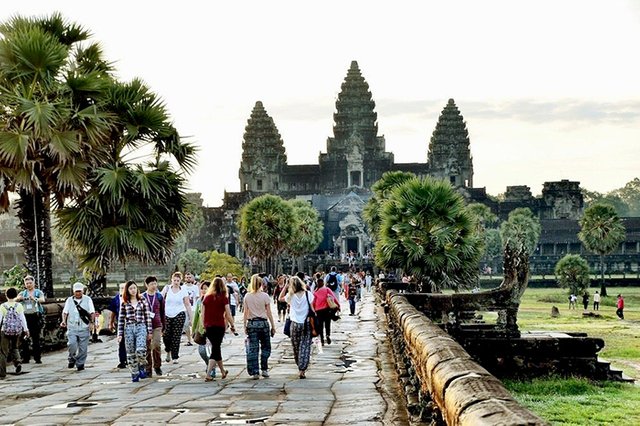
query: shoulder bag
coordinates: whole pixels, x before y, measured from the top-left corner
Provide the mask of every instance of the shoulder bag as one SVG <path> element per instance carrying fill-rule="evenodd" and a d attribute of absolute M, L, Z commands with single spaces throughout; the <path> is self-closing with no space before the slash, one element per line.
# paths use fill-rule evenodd
<path fill-rule="evenodd" d="M 316 329 L 317 321 L 317 317 L 315 312 L 311 306 L 309 300 L 307 291 L 305 291 L 305 295 L 307 300 L 308 306 L 308 312 L 307 321 L 309 325 L 312 338 L 313 337 L 317 337 L 318 333 Z"/>

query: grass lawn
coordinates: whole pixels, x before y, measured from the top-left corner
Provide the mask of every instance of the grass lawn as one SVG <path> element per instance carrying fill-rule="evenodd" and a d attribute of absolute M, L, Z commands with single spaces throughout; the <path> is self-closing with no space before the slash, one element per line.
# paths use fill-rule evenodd
<path fill-rule="evenodd" d="M 604 338 L 605 346 L 599 356 L 611 362 L 614 367 L 624 370 L 625 374 L 640 381 L 640 287 L 626 287 L 624 288 L 608 288 L 609 297 L 602 299 L 599 312 L 602 318 L 584 318 L 580 297 L 577 310 L 568 310 L 567 291 L 562 289 L 527 289 L 523 297 L 518 316 L 518 324 L 522 330 L 585 331 L 589 336 Z M 614 383 L 596 383 L 581 379 L 546 378 L 523 382 L 506 380 L 505 384 L 519 401 L 553 424 L 572 425 L 612 425 L 617 424 L 640 425 L 640 386 Z M 615 314 L 616 296 L 620 292 L 625 298 L 625 320 L 619 320 Z M 552 305 L 560 308 L 560 318 L 554 318 L 550 316 Z M 588 291 L 592 294 L 597 288 L 592 288 Z"/>

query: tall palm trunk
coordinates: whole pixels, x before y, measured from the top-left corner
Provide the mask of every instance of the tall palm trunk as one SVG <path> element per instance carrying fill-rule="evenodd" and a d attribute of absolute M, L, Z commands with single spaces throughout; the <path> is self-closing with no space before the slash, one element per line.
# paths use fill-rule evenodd
<path fill-rule="evenodd" d="M 600 261 L 601 281 L 601 296 L 606 298 L 607 294 L 604 275 L 604 256 L 602 253 L 600 256 Z"/>
<path fill-rule="evenodd" d="M 106 278 L 106 274 L 103 273 L 93 272 L 89 281 L 88 286 L 88 292 L 91 297 L 102 297 L 106 296 L 106 285 L 107 281 Z"/>
<path fill-rule="evenodd" d="M 31 194 L 21 189 L 17 204 L 18 216 L 20 220 L 20 230 L 21 244 L 25 253 L 27 271 L 33 275 L 38 286 L 48 297 L 53 297 L 52 256 L 51 224 L 50 219 L 50 193 L 43 191 L 35 191 Z"/>

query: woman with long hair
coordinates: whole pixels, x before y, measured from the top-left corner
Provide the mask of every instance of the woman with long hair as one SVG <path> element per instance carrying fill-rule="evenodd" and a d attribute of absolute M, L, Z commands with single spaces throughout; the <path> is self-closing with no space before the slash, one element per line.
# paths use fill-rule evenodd
<path fill-rule="evenodd" d="M 313 295 L 313 306 L 318 318 L 318 330 L 321 340 L 322 347 L 326 343 L 331 345 L 331 323 L 337 310 L 339 310 L 339 302 L 333 291 L 330 290 L 325 284 L 323 279 L 319 275 L 316 279 L 316 289 Z M 338 307 L 334 309 L 330 308 L 328 298 Z"/>
<path fill-rule="evenodd" d="M 152 323 L 149 306 L 146 300 L 141 296 L 135 281 L 128 281 L 125 286 L 122 300 L 123 304 L 120 308 L 118 323 L 118 332 L 117 339 L 120 344 L 124 336 L 127 358 L 127 363 L 131 372 L 132 382 L 138 382 L 140 378 L 146 378 L 147 352 L 147 343 L 151 338 L 153 332 Z"/>
<path fill-rule="evenodd" d="M 235 327 L 229 304 L 226 284 L 222 278 L 216 277 L 211 285 L 208 289 L 202 302 L 202 307 L 201 318 L 206 331 L 207 338 L 211 344 L 211 354 L 209 358 L 205 381 L 211 381 L 215 375 L 216 363 L 220 369 L 222 379 L 226 378 L 228 371 L 224 369 L 221 353 L 221 344 L 228 324 L 232 332 L 235 332 Z"/>
<path fill-rule="evenodd" d="M 204 323 L 202 315 L 202 302 L 208 290 L 211 285 L 211 281 L 203 281 L 200 285 L 199 296 L 195 303 L 194 308 L 192 328 L 193 333 L 200 332 L 201 334 L 206 336 L 206 328 L 204 327 Z M 208 371 L 208 367 L 211 351 L 210 343 L 207 338 L 204 344 L 198 346 L 198 352 L 205 364 L 205 372 Z M 211 376 L 215 378 L 215 369 L 212 369 Z"/>
<path fill-rule="evenodd" d="M 262 376 L 266 378 L 269 377 L 268 368 L 268 362 L 271 352 L 271 339 L 275 334 L 275 326 L 273 317 L 270 306 L 271 300 L 268 294 L 263 291 L 263 280 L 258 274 L 254 274 L 251 278 L 248 291 L 244 299 L 244 326 L 248 341 L 246 348 L 247 372 L 255 380 L 259 379 L 260 370 L 262 370 Z M 258 359 L 260 359 L 260 365 L 258 365 Z"/>
<path fill-rule="evenodd" d="M 192 320 L 192 313 L 190 301 L 190 296 L 187 290 L 181 287 L 182 275 L 180 272 L 176 272 L 172 275 L 171 284 L 164 287 L 162 294 L 165 302 L 165 309 L 166 325 L 164 334 L 164 338 L 167 355 L 166 362 L 170 362 L 173 358 L 173 363 L 177 365 L 179 356 L 180 342 L 186 317 Z"/>
<path fill-rule="evenodd" d="M 280 298 L 289 304 L 289 315 L 291 322 L 291 340 L 294 352 L 294 358 L 299 370 L 299 377 L 302 379 L 306 378 L 306 371 L 310 360 L 312 336 L 308 318 L 311 307 L 314 301 L 314 295 L 306 289 L 305 285 L 299 277 L 293 276 L 290 280 L 288 293 Z"/>

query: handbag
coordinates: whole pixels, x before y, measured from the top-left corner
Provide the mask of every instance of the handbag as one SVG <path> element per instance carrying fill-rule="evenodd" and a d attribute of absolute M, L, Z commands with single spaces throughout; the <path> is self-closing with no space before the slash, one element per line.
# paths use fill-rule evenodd
<path fill-rule="evenodd" d="M 283 334 L 290 337 L 291 335 L 291 319 L 287 316 L 285 320 L 284 328 L 283 330 Z"/>
<path fill-rule="evenodd" d="M 196 330 L 193 335 L 193 340 L 196 344 L 201 345 L 205 345 L 206 343 L 206 336 L 198 330 Z"/>
<path fill-rule="evenodd" d="M 332 293 L 331 295 L 327 294 L 327 299 L 326 297 L 328 307 L 333 310 L 334 310 L 338 309 L 338 305 L 335 300 L 334 297 L 334 295 Z"/>
<path fill-rule="evenodd" d="M 309 300 L 308 296 L 308 292 L 304 292 L 308 303 L 308 314 L 307 318 L 309 325 L 312 337 L 317 337 L 318 333 L 316 329 L 317 321 L 317 317 L 315 312 L 311 306 Z"/>

